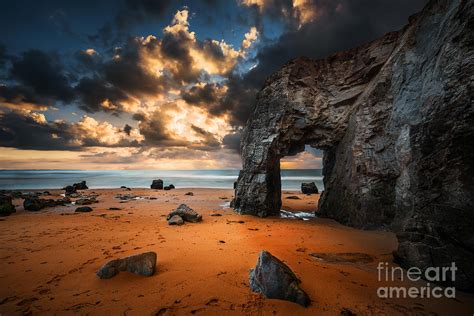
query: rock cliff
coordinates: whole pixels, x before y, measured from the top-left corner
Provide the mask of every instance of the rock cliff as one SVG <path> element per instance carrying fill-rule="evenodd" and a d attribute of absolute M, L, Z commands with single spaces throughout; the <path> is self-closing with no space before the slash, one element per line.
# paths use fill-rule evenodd
<path fill-rule="evenodd" d="M 305 144 L 324 150 L 323 164 L 324 186 L 318 209 L 319 215 L 333 218 L 345 224 L 362 228 L 387 228 L 396 232 L 400 244 L 394 258 L 404 267 L 448 266 L 454 260 L 459 268 L 454 285 L 463 290 L 474 290 L 474 176 L 474 110 L 472 89 L 474 85 L 474 1 L 454 0 L 429 1 L 423 11 L 411 17 L 408 25 L 402 31 L 390 33 L 375 41 L 357 48 L 337 53 L 322 60 L 300 58 L 290 62 L 269 78 L 258 95 L 254 111 L 244 130 L 241 146 L 243 165 L 236 187 L 236 196 L 233 202 L 234 207 L 239 213 L 257 215 L 263 217 L 279 213 L 281 205 L 280 158 L 303 151 Z"/>

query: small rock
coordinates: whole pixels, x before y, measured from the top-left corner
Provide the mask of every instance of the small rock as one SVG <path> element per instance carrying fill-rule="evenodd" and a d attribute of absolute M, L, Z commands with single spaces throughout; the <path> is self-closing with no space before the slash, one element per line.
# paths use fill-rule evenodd
<path fill-rule="evenodd" d="M 82 198 L 75 201 L 75 204 L 78 205 L 90 205 L 94 203 L 98 203 L 98 202 L 95 197 L 90 197 L 92 198 Z"/>
<path fill-rule="evenodd" d="M 165 185 L 164 190 L 171 190 L 171 187 L 170 186 L 166 186 Z"/>
<path fill-rule="evenodd" d="M 113 277 L 122 271 L 125 271 L 144 276 L 150 276 L 154 274 L 155 270 L 157 255 L 155 252 L 149 252 L 110 261 L 103 266 L 97 271 L 96 275 L 101 279 L 108 279 Z"/>
<path fill-rule="evenodd" d="M 210 214 L 210 216 L 217 217 L 219 217 L 223 215 L 219 213 L 212 213 L 214 214 Z"/>
<path fill-rule="evenodd" d="M 74 183 L 73 186 L 76 190 L 84 190 L 88 189 L 88 186 L 86 185 L 86 181 L 82 181 L 79 183 Z"/>
<path fill-rule="evenodd" d="M 191 222 L 198 222 L 202 220 L 202 216 L 185 204 L 181 204 L 179 207 L 168 214 L 167 219 L 168 220 L 174 216 L 175 215 L 179 215 L 184 221 Z"/>
<path fill-rule="evenodd" d="M 0 216 L 7 216 L 15 212 L 15 207 L 12 203 L 12 197 L 7 195 L 2 195 L 4 194 L 0 195 Z"/>
<path fill-rule="evenodd" d="M 180 225 L 184 224 L 184 221 L 182 217 L 178 215 L 173 215 L 172 217 L 168 219 L 168 224 L 171 225 Z"/>
<path fill-rule="evenodd" d="M 120 188 L 124 189 L 128 188 L 126 186 L 121 186 Z"/>
<path fill-rule="evenodd" d="M 152 189 L 157 189 L 162 190 L 163 188 L 163 180 L 159 179 L 157 180 L 153 180 L 153 181 L 150 187 Z"/>
<path fill-rule="evenodd" d="M 301 199 L 297 196 L 293 196 L 295 195 L 286 197 L 286 199 L 300 200 Z"/>
<path fill-rule="evenodd" d="M 341 311 L 340 315 L 343 316 L 356 316 L 358 315 L 350 310 L 351 309 L 346 308 L 342 308 Z"/>
<path fill-rule="evenodd" d="M 188 192 L 186 193 L 185 194 L 185 195 L 190 196 L 194 196 L 194 193 L 192 192 Z"/>
<path fill-rule="evenodd" d="M 275 299 L 280 299 L 294 302 L 306 307 L 310 304 L 310 299 L 306 293 L 299 287 L 300 281 L 291 270 L 288 266 L 266 251 L 262 251 L 259 256 L 256 267 L 250 271 L 249 278 L 250 284 L 250 288 L 255 292 L 261 293 L 268 298 Z"/>
<path fill-rule="evenodd" d="M 63 189 L 65 190 L 65 195 L 71 195 L 75 193 L 76 193 L 77 190 L 76 189 L 74 186 L 67 186 Z"/>
<path fill-rule="evenodd" d="M 301 190 L 303 194 L 318 194 L 318 190 L 316 184 L 313 182 L 309 182 L 311 183 L 302 183 L 301 186 Z"/>
<path fill-rule="evenodd" d="M 93 209 L 91 207 L 85 206 L 80 207 L 76 208 L 75 212 L 91 212 Z"/>
<path fill-rule="evenodd" d="M 169 185 L 170 189 L 175 189 L 175 186 L 172 184 Z"/>
<path fill-rule="evenodd" d="M 121 210 L 121 208 L 115 207 L 112 207 L 108 208 L 108 210 Z"/>

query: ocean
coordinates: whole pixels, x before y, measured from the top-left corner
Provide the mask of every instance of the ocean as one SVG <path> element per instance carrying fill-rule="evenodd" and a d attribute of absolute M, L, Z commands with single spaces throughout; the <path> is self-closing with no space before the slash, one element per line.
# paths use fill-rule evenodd
<path fill-rule="evenodd" d="M 164 185 L 173 184 L 177 188 L 233 188 L 233 184 L 237 179 L 239 170 L 0 170 L 0 189 L 50 189 L 61 188 L 65 186 L 85 180 L 90 188 L 118 188 L 122 186 L 142 188 L 149 187 L 153 179 L 163 179 Z M 323 190 L 322 174 L 320 169 L 284 169 L 281 172 L 283 190 L 299 190 L 302 182 L 315 182 L 319 190 Z"/>

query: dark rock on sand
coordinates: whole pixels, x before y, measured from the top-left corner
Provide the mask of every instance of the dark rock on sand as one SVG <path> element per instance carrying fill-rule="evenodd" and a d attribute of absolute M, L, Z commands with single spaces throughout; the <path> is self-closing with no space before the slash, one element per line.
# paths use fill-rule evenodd
<path fill-rule="evenodd" d="M 90 212 L 94 210 L 90 207 L 86 206 L 84 206 L 76 208 L 75 212 Z"/>
<path fill-rule="evenodd" d="M 70 195 L 77 192 L 76 188 L 73 186 L 67 186 L 64 188 L 65 192 L 66 195 Z"/>
<path fill-rule="evenodd" d="M 184 224 L 184 221 L 182 217 L 178 215 L 172 215 L 168 220 L 168 224 L 171 225 L 180 225 Z"/>
<path fill-rule="evenodd" d="M 308 295 L 299 287 L 300 281 L 287 265 L 266 251 L 262 251 L 259 255 L 256 267 L 250 271 L 249 277 L 250 287 L 252 291 L 262 294 L 271 299 L 278 299 L 290 301 L 297 303 L 305 307 L 309 305 L 311 301 Z"/>
<path fill-rule="evenodd" d="M 162 190 L 163 188 L 163 180 L 159 179 L 157 180 L 153 180 L 153 181 L 150 187 L 152 188 L 150 189 L 155 189 Z"/>
<path fill-rule="evenodd" d="M 194 193 L 192 192 L 188 192 L 186 193 L 185 194 L 185 195 L 190 196 L 194 196 Z"/>
<path fill-rule="evenodd" d="M 115 207 L 112 207 L 108 208 L 108 210 L 123 210 L 121 208 Z"/>
<path fill-rule="evenodd" d="M 15 207 L 12 203 L 12 197 L 7 195 L 1 194 L 0 197 L 0 216 L 7 216 L 15 212 Z"/>
<path fill-rule="evenodd" d="M 97 271 L 96 275 L 101 279 L 108 279 L 113 277 L 122 271 L 125 271 L 144 276 L 151 276 L 154 274 L 155 270 L 157 255 L 155 252 L 148 252 L 144 253 L 110 261 L 103 266 Z"/>
<path fill-rule="evenodd" d="M 184 221 L 191 222 L 198 222 L 202 220 L 202 216 L 185 204 L 181 204 L 178 208 L 169 213 L 167 217 L 167 220 L 171 219 L 174 215 L 177 215 L 181 217 Z"/>
<path fill-rule="evenodd" d="M 89 198 L 85 198 L 77 199 L 75 202 L 76 205 L 90 205 L 94 203 L 98 203 L 99 202 L 95 197 L 91 197 Z"/>
<path fill-rule="evenodd" d="M 24 210 L 33 211 L 39 211 L 44 208 L 47 207 L 56 206 L 56 202 L 55 201 L 51 199 L 45 200 L 46 199 L 32 198 L 25 198 L 23 203 L 24 209 Z"/>
<path fill-rule="evenodd" d="M 86 185 L 86 181 L 81 181 L 81 182 L 73 184 L 73 187 L 77 190 L 84 190 L 88 189 L 88 186 Z"/>
<path fill-rule="evenodd" d="M 165 185 L 164 190 L 171 190 L 171 187 L 170 186 L 166 186 Z"/>
<path fill-rule="evenodd" d="M 311 183 L 302 183 L 301 186 L 301 190 L 303 194 L 317 194 L 319 193 L 316 185 L 314 182 L 309 182 Z"/>
<path fill-rule="evenodd" d="M 305 143 L 324 151 L 323 163 L 324 191 L 319 201 L 318 214 L 351 226 L 362 228 L 389 228 L 396 233 L 399 245 L 394 258 L 405 268 L 447 267 L 454 261 L 459 269 L 454 284 L 460 290 L 474 291 L 474 242 L 472 230 L 474 223 L 473 209 L 474 203 L 474 109 L 472 98 L 473 59 L 474 1 L 448 0 L 429 1 L 423 10 L 409 19 L 409 24 L 399 31 L 389 33 L 374 41 L 349 50 L 338 52 L 324 59 L 300 58 L 293 60 L 268 78 L 257 96 L 254 109 L 242 133 L 241 147 L 243 168 L 239 175 L 233 206 L 240 213 L 262 216 L 277 215 L 281 209 L 280 158 L 304 151 Z"/>
<path fill-rule="evenodd" d="M 297 196 L 287 196 L 286 199 L 300 200 L 301 199 Z"/>
<path fill-rule="evenodd" d="M 172 184 L 170 184 L 169 187 L 171 189 L 175 189 L 175 186 Z"/>
<path fill-rule="evenodd" d="M 124 189 L 128 188 L 126 186 L 121 186 L 120 188 Z"/>

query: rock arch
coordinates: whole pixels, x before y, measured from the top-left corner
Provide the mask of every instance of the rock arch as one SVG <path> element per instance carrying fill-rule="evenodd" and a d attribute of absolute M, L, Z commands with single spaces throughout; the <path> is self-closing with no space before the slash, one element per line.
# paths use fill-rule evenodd
<path fill-rule="evenodd" d="M 473 29 L 474 5 L 473 1 L 429 1 L 423 11 L 410 19 L 410 23 L 401 31 L 388 34 L 369 44 L 335 54 L 323 60 L 300 58 L 290 62 L 269 78 L 258 95 L 255 108 L 244 130 L 241 145 L 243 168 L 239 175 L 233 206 L 239 212 L 263 217 L 279 213 L 281 205 L 280 158 L 304 150 L 305 143 L 324 150 L 324 175 L 325 189 L 319 204 L 319 213 L 349 225 L 365 228 L 385 227 L 396 231 L 400 246 L 394 257 L 404 266 L 448 266 L 454 259 L 461 267 L 455 283 L 461 289 L 474 290 L 474 236 L 471 232 L 474 222 L 474 110 L 471 80 L 474 76 Z"/>

